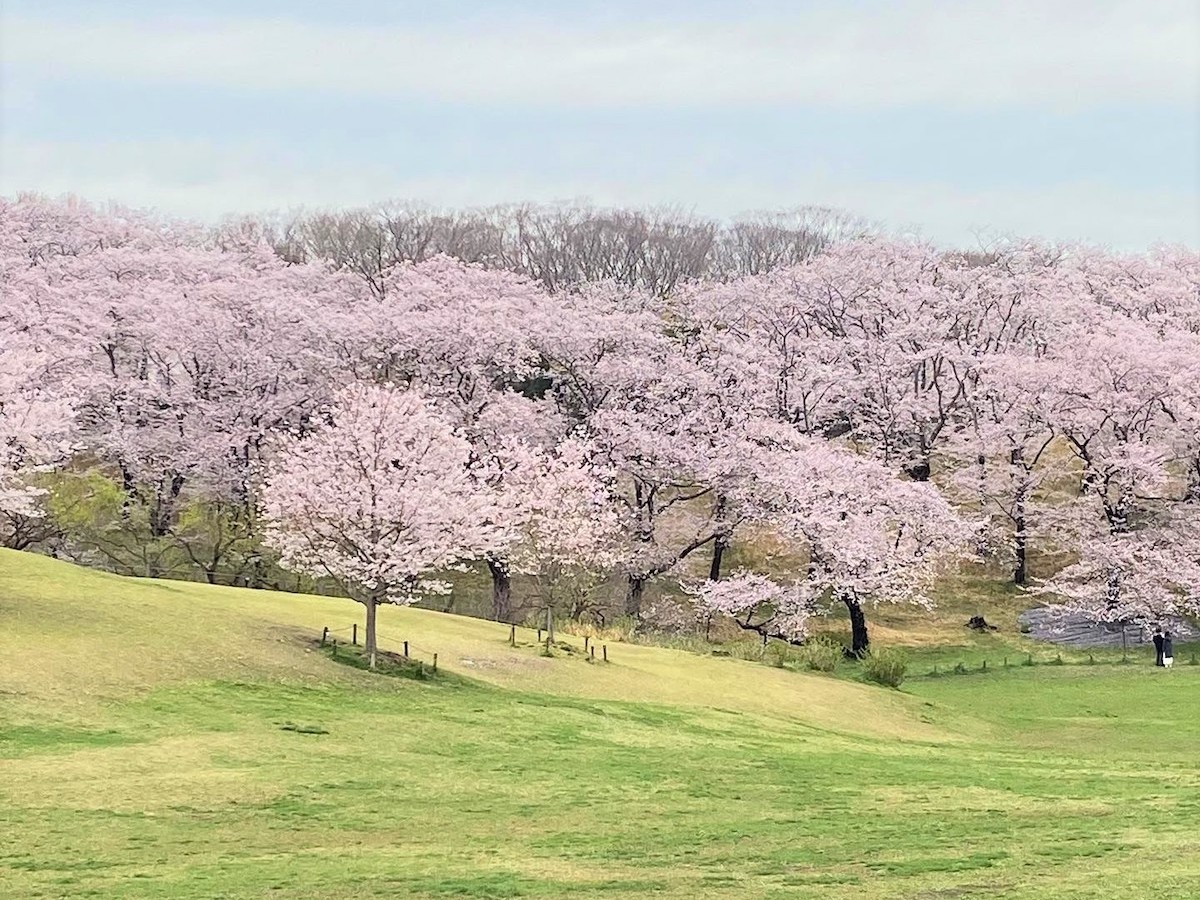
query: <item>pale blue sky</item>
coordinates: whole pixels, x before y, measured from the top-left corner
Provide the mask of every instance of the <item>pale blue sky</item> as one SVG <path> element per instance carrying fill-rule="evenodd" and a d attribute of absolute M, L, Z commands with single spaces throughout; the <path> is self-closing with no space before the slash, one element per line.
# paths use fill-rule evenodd
<path fill-rule="evenodd" d="M 384 2 L 380 0 L 126 0 L 1 0 L 0 191 L 70 192 L 209 219 L 228 213 L 354 205 L 392 198 L 451 205 L 580 199 L 619 205 L 672 204 L 715 215 L 804 204 L 834 205 L 944 243 L 967 244 L 1004 234 L 1079 239 L 1136 250 L 1161 241 L 1200 244 L 1200 10 L 1191 0 L 844 0 L 833 2 L 681 0 Z"/>

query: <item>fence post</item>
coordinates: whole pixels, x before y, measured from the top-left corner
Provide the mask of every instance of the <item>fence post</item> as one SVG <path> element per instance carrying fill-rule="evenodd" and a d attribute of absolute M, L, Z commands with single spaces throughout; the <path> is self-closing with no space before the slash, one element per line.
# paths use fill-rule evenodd
<path fill-rule="evenodd" d="M 603 661 L 606 662 L 608 661 L 607 652 L 607 644 L 602 645 L 602 649 Z"/>
<path fill-rule="evenodd" d="M 584 649 L 586 653 L 589 648 L 590 636 L 584 636 Z"/>
<path fill-rule="evenodd" d="M 323 647 L 327 644 L 328 638 L 328 634 L 329 630 L 327 626 L 325 626 L 322 633 L 321 640 L 321 646 Z"/>
<path fill-rule="evenodd" d="M 510 646 L 515 648 L 516 640 L 515 629 L 515 625 L 510 626 Z"/>
<path fill-rule="evenodd" d="M 357 635 L 358 627 L 356 622 L 352 626 L 352 641 L 353 645 L 357 646 Z"/>
<path fill-rule="evenodd" d="M 434 652 L 432 663 L 432 669 L 435 674 L 438 669 L 438 654 Z"/>
<path fill-rule="evenodd" d="M 335 659 L 337 656 L 338 647 L 337 644 L 337 640 L 335 637 L 332 642 L 332 655 Z"/>
<path fill-rule="evenodd" d="M 593 645 L 590 649 L 590 657 L 593 662 L 595 659 L 595 648 Z"/>
<path fill-rule="evenodd" d="M 542 637 L 543 629 L 539 627 L 537 631 L 537 639 L 538 643 L 542 643 Z"/>
<path fill-rule="evenodd" d="M 404 650 L 404 656 L 406 659 L 409 658 L 409 643 L 406 639 L 403 644 Z"/>

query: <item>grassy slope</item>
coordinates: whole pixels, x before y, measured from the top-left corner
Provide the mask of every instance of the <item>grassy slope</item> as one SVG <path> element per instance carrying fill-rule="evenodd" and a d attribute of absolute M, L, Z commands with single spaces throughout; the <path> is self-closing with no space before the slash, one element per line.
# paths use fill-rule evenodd
<path fill-rule="evenodd" d="M 357 610 L 345 601 L 121 579 L 0 550 L 0 834 L 0 897 L 554 897 L 582 895 L 688 897 L 1088 897 L 1186 895 L 1200 879 L 1200 841 L 1192 832 L 1200 791 L 1194 760 L 1200 727 L 1192 711 L 1200 670 L 1104 666 L 1035 667 L 915 682 L 903 695 L 831 678 L 630 645 L 613 646 L 611 666 L 537 656 L 527 633 L 514 651 L 499 626 L 417 610 L 385 610 L 381 630 L 385 646 L 406 640 L 464 678 L 428 683 L 374 678 L 331 662 L 305 645 L 322 626 L 348 626 Z M 885 616 L 880 633 L 958 642 L 953 654 L 1000 652 L 1009 638 L 962 635 L 953 602 L 949 616 L 926 625 Z M 321 726 L 326 735 L 281 730 L 286 722 Z"/>

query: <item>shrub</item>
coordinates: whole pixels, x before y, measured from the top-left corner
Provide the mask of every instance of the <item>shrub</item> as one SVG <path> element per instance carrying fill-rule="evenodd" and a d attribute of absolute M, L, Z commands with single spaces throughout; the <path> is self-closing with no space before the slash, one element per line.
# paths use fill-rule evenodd
<path fill-rule="evenodd" d="M 834 673 L 844 657 L 844 652 L 840 643 L 830 637 L 820 636 L 809 639 L 798 651 L 798 660 L 806 669 L 828 673 Z"/>
<path fill-rule="evenodd" d="M 907 666 L 907 660 L 901 652 L 886 648 L 869 651 L 862 661 L 864 677 L 871 682 L 890 687 L 897 688 L 904 682 Z"/>
<path fill-rule="evenodd" d="M 728 646 L 733 657 L 747 661 L 762 662 L 765 654 L 765 647 L 761 640 L 755 639 L 748 639 L 734 642 Z"/>
<path fill-rule="evenodd" d="M 774 667 L 783 668 L 792 660 L 792 649 L 790 645 L 781 641 L 772 641 L 766 647 L 764 651 L 764 662 Z"/>

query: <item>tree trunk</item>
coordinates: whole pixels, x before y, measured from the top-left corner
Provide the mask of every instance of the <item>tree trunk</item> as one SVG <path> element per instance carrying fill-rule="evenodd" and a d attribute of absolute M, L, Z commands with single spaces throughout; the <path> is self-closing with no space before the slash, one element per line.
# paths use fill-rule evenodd
<path fill-rule="evenodd" d="M 855 658 L 862 658 L 867 652 L 869 648 L 869 636 L 864 611 L 857 598 L 853 594 L 845 593 L 841 598 L 849 613 L 852 631 L 851 646 L 848 653 Z"/>
<path fill-rule="evenodd" d="M 1028 573 L 1028 542 L 1026 508 L 1026 498 L 1023 492 L 1017 498 L 1014 520 L 1015 526 L 1013 547 L 1016 559 L 1013 580 L 1016 585 L 1023 586 L 1027 583 Z"/>
<path fill-rule="evenodd" d="M 645 585 L 645 576 L 637 575 L 630 575 L 629 577 L 625 601 L 625 614 L 634 617 L 640 617 L 641 608 Z"/>
<path fill-rule="evenodd" d="M 1028 568 L 1027 553 L 1028 555 L 1026 528 L 1024 516 L 1022 514 L 1017 521 L 1014 549 L 1016 561 L 1013 578 L 1015 585 L 1022 586 L 1026 585 L 1028 577 Z"/>
<path fill-rule="evenodd" d="M 1028 481 L 1024 481 L 1018 489 L 1014 510 L 1014 549 L 1016 560 L 1013 578 L 1016 585 L 1021 586 L 1027 584 L 1028 570 L 1027 560 L 1028 546 L 1027 521 L 1027 504 L 1029 497 Z M 1028 477 L 1024 464 L 1024 448 L 1016 447 L 1010 453 L 1010 463 L 1013 468 L 1018 470 L 1018 477 Z"/>
<path fill-rule="evenodd" d="M 730 543 L 731 534 L 727 529 L 716 532 L 714 539 L 709 579 L 716 582 L 720 577 L 723 556 Z M 725 514 L 727 506 L 726 500 L 723 495 L 718 494 L 715 502 L 714 518 L 718 526 L 722 526 L 722 519 Z"/>
<path fill-rule="evenodd" d="M 725 551 L 729 545 L 728 535 L 724 534 L 718 534 L 714 541 L 711 564 L 710 568 L 709 579 L 714 581 L 719 580 L 720 576 L 723 556 Z"/>
<path fill-rule="evenodd" d="M 553 646 L 555 642 L 553 607 L 549 605 L 546 610 L 546 624 L 547 638 L 550 645 Z"/>
<path fill-rule="evenodd" d="M 151 535 L 156 538 L 168 536 L 173 526 L 176 512 L 176 504 L 180 496 L 185 479 L 182 475 L 175 473 L 170 478 L 166 485 L 159 485 L 150 514 L 150 525 Z"/>
<path fill-rule="evenodd" d="M 931 475 L 931 465 L 929 459 L 921 459 L 909 465 L 906 469 L 907 473 L 914 482 L 929 482 Z"/>
<path fill-rule="evenodd" d="M 489 556 L 486 561 L 492 580 L 492 611 L 494 620 L 501 622 L 508 622 L 512 616 L 511 601 L 511 581 L 507 570 L 501 562 Z"/>
<path fill-rule="evenodd" d="M 376 668 L 377 658 L 376 615 L 378 603 L 375 595 L 370 595 L 365 602 L 366 612 L 365 651 L 368 658 L 369 667 L 372 671 Z"/>

